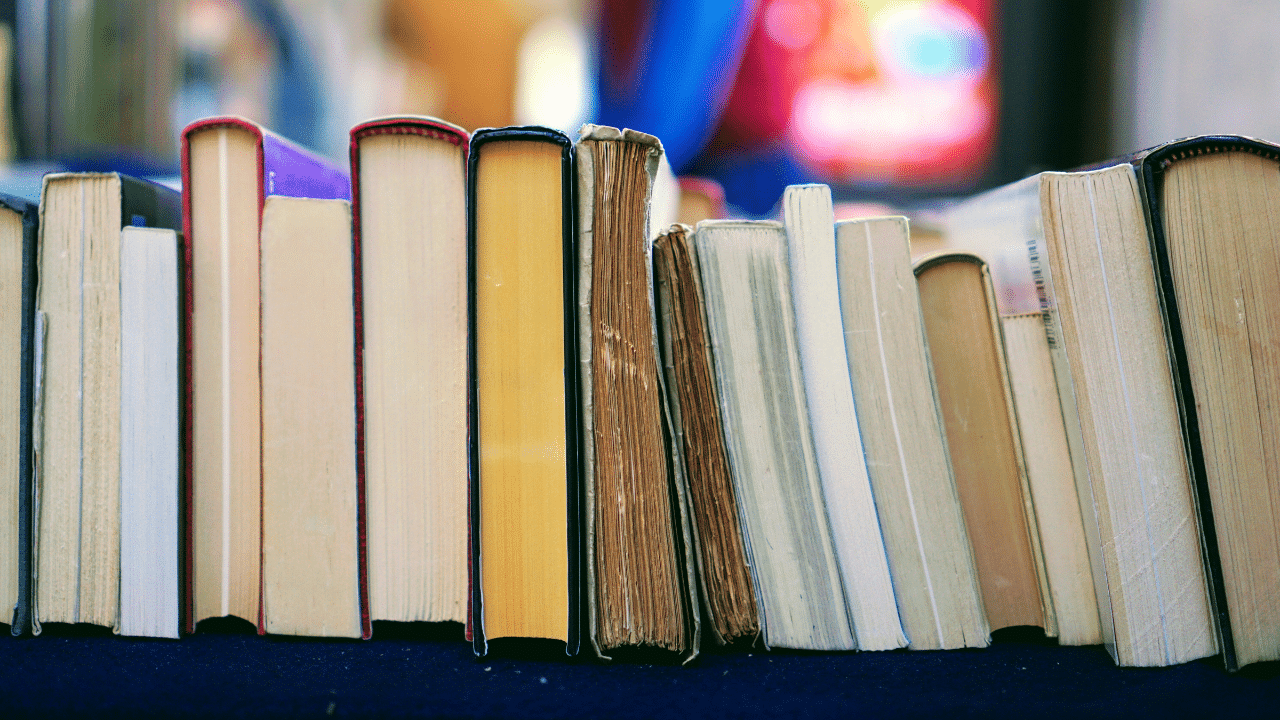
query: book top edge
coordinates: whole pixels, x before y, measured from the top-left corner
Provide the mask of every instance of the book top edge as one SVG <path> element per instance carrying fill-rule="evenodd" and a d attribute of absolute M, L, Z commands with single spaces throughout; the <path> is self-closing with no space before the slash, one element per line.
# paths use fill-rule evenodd
<path fill-rule="evenodd" d="M 662 149 L 661 141 L 654 135 L 631 129 L 620 129 L 615 127 L 591 124 L 584 124 L 580 131 L 578 142 L 593 140 L 598 141 L 613 141 L 632 142 L 653 147 L 661 153 Z"/>
<path fill-rule="evenodd" d="M 471 136 L 464 128 L 434 117 L 413 115 L 389 115 L 370 119 L 353 126 L 350 131 L 350 138 L 353 143 L 366 137 L 385 134 L 412 134 L 428 136 L 447 141 L 466 149 Z"/>
<path fill-rule="evenodd" d="M 475 131 L 471 136 L 471 145 L 474 150 L 484 143 L 501 140 L 524 141 L 539 141 L 553 143 L 570 149 L 573 143 L 566 134 L 558 130 L 541 126 L 509 126 L 500 128 L 482 128 Z"/>
<path fill-rule="evenodd" d="M 845 226 L 852 226 L 875 222 L 890 222 L 908 226 L 910 222 L 909 217 L 902 215 L 881 215 L 856 218 L 835 220 L 835 226 L 837 230 Z"/>
<path fill-rule="evenodd" d="M 913 273 L 917 275 L 924 271 L 939 265 L 951 262 L 967 262 L 985 268 L 988 264 L 982 257 L 973 252 L 951 249 L 947 249 L 927 254 L 913 261 Z"/>

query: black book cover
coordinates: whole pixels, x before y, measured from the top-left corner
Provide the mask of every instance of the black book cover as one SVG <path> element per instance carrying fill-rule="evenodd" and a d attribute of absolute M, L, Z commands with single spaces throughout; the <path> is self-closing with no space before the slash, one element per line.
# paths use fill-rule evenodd
<path fill-rule="evenodd" d="M 1209 595 L 1219 643 L 1227 670 L 1234 671 L 1239 668 L 1234 642 L 1219 548 L 1218 534 L 1214 518 L 1195 398 L 1169 256 L 1161 204 L 1163 173 L 1175 162 L 1200 155 L 1228 152 L 1246 152 L 1280 162 L 1280 148 L 1268 142 L 1240 136 L 1198 136 L 1173 141 L 1122 159 L 1133 164 L 1140 180 L 1156 274 L 1156 281 L 1173 371 L 1175 395 L 1177 399 L 1200 527 L 1201 544 L 1209 585 Z"/>
<path fill-rule="evenodd" d="M 0 195 L 0 206 L 21 215 L 23 232 L 22 251 L 20 368 L 18 462 L 19 477 L 18 522 L 18 599 L 9 620 L 12 634 L 17 637 L 29 630 L 32 593 L 32 539 L 33 517 L 32 430 L 35 308 L 36 292 L 36 258 L 38 219 L 38 206 L 25 200 L 7 195 Z"/>
<path fill-rule="evenodd" d="M 564 369 L 567 484 L 568 616 L 567 655 L 578 654 L 582 635 L 581 498 L 582 486 L 579 435 L 579 399 L 576 277 L 577 273 L 575 167 L 572 141 L 563 132 L 535 126 L 478 129 L 471 138 L 467 177 L 468 350 L 467 354 L 469 515 L 469 599 L 467 633 L 477 657 L 487 654 L 487 642 L 483 625 L 483 613 L 480 499 L 477 372 L 476 357 L 476 184 L 478 160 L 483 147 L 492 141 L 521 141 L 550 143 L 561 148 L 562 227 L 562 279 L 564 290 Z"/>

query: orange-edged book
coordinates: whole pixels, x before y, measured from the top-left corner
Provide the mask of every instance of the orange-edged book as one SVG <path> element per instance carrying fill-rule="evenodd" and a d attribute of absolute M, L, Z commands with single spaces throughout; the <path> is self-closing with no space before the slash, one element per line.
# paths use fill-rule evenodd
<path fill-rule="evenodd" d="M 578 435 L 579 382 L 577 376 L 575 207 L 573 145 L 565 134 L 537 126 L 478 130 L 472 137 L 468 169 L 469 413 L 471 599 L 467 630 L 477 656 L 486 654 L 490 641 L 506 638 L 543 638 L 564 642 L 567 654 L 576 654 L 580 644 L 580 508 L 581 477 Z"/>
<path fill-rule="evenodd" d="M 211 117 L 190 124 L 181 135 L 185 257 L 183 337 L 185 380 L 182 429 L 185 544 L 183 555 L 185 584 L 181 626 L 190 633 L 201 619 L 233 615 L 257 624 L 260 634 L 268 629 L 264 613 L 263 475 L 262 274 L 262 235 L 264 211 L 274 198 L 305 198 L 349 202 L 352 190 L 346 169 L 306 150 L 246 119 L 235 117 Z M 362 474 L 352 477 L 357 511 L 354 520 L 359 544 L 355 551 L 361 636 L 370 636 L 363 543 L 364 526 Z"/>

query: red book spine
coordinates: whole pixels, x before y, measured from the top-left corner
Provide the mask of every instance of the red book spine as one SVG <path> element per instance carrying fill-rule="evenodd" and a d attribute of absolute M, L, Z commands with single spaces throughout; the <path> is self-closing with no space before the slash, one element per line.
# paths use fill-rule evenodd
<path fill-rule="evenodd" d="M 183 573 L 180 604 L 180 620 L 183 631 L 189 634 L 195 632 L 194 593 L 194 483 L 193 339 L 194 288 L 190 151 L 190 138 L 193 133 L 209 128 L 230 127 L 244 129 L 256 137 L 257 159 L 259 253 L 260 246 L 261 215 L 265 203 L 263 133 L 261 127 L 249 121 L 232 117 L 215 117 L 195 122 L 185 128 L 181 137 L 181 167 L 183 226 L 183 308 L 181 321 L 182 365 L 181 478 L 183 503 L 181 536 L 184 542 L 181 551 Z M 258 634 L 266 634 L 262 609 L 262 588 L 260 571 Z M 259 511 L 259 568 L 262 556 L 261 533 L 262 515 Z M 259 380 L 261 376 L 261 352 L 259 348 Z"/>

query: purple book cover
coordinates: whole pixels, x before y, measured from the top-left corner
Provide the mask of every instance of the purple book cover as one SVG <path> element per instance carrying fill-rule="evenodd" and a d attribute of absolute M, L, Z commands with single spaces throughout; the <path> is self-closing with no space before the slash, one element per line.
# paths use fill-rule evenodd
<path fill-rule="evenodd" d="M 347 170 L 298 146 L 290 141 L 267 131 L 261 131 L 261 145 L 264 195 L 351 200 L 351 184 Z"/>

